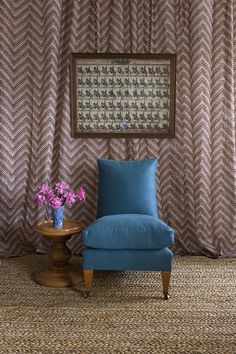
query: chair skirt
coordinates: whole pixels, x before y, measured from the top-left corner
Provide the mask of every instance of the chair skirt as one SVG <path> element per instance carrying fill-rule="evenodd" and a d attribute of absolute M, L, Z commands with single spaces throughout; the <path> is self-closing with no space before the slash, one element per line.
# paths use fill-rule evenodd
<path fill-rule="evenodd" d="M 145 250 L 141 249 L 135 250 L 132 249 L 128 250 L 127 249 L 123 250 L 100 249 L 86 248 L 83 251 L 83 269 L 86 270 L 88 269 L 93 270 L 113 270 L 134 271 L 132 270 L 141 271 L 158 271 L 171 272 L 173 259 L 173 254 L 169 248 L 167 247 L 157 250 Z"/>

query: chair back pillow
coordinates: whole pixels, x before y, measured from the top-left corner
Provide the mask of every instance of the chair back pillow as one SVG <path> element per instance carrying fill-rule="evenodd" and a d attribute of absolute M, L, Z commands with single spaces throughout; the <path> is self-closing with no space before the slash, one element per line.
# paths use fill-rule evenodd
<path fill-rule="evenodd" d="M 99 178 L 98 189 L 98 197 L 97 218 L 99 218 L 107 215 L 124 214 L 143 214 L 157 217 L 156 179 L 157 165 L 157 159 L 122 161 L 98 159 L 98 174 Z"/>

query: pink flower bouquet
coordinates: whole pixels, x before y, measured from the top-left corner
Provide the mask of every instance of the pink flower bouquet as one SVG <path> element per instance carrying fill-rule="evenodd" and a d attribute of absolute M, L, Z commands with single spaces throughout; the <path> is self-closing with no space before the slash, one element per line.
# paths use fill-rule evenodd
<path fill-rule="evenodd" d="M 79 190 L 75 191 L 71 190 L 69 185 L 67 183 L 63 182 L 57 182 L 53 188 L 52 188 L 47 184 L 43 184 L 39 186 L 37 193 L 35 197 L 35 202 L 37 206 L 48 205 L 51 207 L 56 209 L 61 207 L 62 206 L 66 203 L 70 205 L 74 204 L 77 200 L 83 201 L 86 197 L 86 193 L 82 186 L 81 188 L 80 186 Z"/>

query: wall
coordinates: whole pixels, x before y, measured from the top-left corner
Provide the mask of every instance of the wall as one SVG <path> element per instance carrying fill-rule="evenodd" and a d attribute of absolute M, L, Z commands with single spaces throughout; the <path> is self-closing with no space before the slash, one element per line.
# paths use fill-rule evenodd
<path fill-rule="evenodd" d="M 84 184 L 89 194 L 84 205 L 78 204 L 65 212 L 68 217 L 74 217 L 88 223 L 95 217 L 97 176 L 96 157 L 116 159 L 140 159 L 159 156 L 158 183 L 159 215 L 176 230 L 175 254 L 201 254 L 215 257 L 236 255 L 235 176 L 235 26 L 236 0 L 157 0 L 81 0 L 53 1 L 3 0 L 0 4 L 0 17 L 1 23 L 0 42 L 2 46 L 0 53 L 1 72 L 0 91 L 0 181 L 1 188 L 0 201 L 0 255 L 6 257 L 38 251 L 43 253 L 48 247 L 34 231 L 34 224 L 45 217 L 44 211 L 36 208 L 33 201 L 37 186 L 44 181 L 52 183 L 60 178 L 68 182 L 74 187 Z M 177 65 L 176 139 L 71 139 L 70 131 L 69 56 L 69 52 L 126 52 L 177 53 Z M 79 251 L 79 241 L 73 238 L 69 245 L 75 253 Z"/>

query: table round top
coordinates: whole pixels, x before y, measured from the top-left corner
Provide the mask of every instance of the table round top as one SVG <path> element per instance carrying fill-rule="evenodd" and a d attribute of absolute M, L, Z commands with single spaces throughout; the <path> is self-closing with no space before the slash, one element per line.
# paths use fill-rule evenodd
<path fill-rule="evenodd" d="M 81 223 L 76 221 L 70 220 L 63 220 L 63 223 L 62 228 L 58 229 L 53 226 L 53 222 L 54 221 L 51 220 L 42 222 L 36 224 L 36 231 L 41 234 L 47 236 L 53 236 L 58 237 L 63 236 L 77 234 L 84 230 L 84 225 Z"/>

